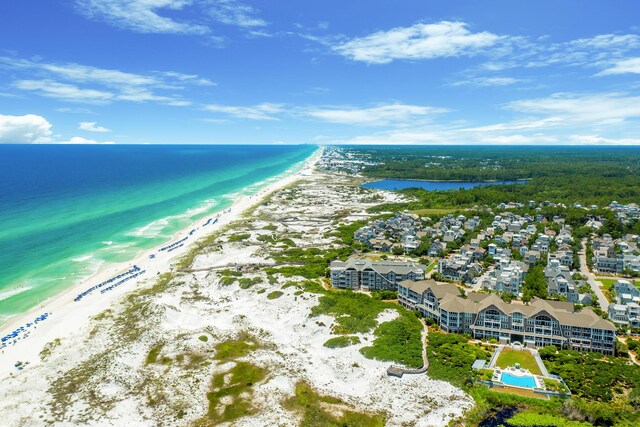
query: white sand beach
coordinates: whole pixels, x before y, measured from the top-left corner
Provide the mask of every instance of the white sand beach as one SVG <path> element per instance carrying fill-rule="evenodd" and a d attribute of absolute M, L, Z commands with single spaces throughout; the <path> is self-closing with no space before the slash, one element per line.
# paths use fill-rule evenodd
<path fill-rule="evenodd" d="M 337 244 L 331 234 L 338 222 L 348 222 L 369 217 L 366 208 L 383 202 L 398 201 L 396 194 L 363 189 L 349 177 L 324 173 L 313 168 L 318 153 L 302 171 L 287 177 L 256 195 L 239 200 L 215 227 L 234 222 L 212 245 L 197 256 L 190 269 L 176 271 L 171 280 L 161 286 L 155 284 L 158 274 L 171 270 L 171 264 L 188 250 L 187 246 L 149 261 L 148 253 L 139 255 L 133 263 L 147 270 L 140 280 L 127 283 L 105 294 L 91 294 L 77 304 L 72 299 L 89 284 L 73 288 L 6 326 L 5 331 L 45 311 L 53 314 L 24 341 L 5 351 L 0 360 L 0 413 L 12 415 L 6 425 L 118 425 L 147 426 L 212 425 L 210 414 L 237 403 L 228 397 L 212 410 L 206 395 L 212 391 L 212 377 L 223 375 L 225 382 L 231 381 L 230 370 L 242 361 L 263 368 L 267 375 L 239 397 L 250 403 L 251 411 L 227 424 L 241 426 L 295 426 L 301 423 L 301 414 L 285 405 L 301 382 L 341 403 L 323 406 L 338 415 L 349 410 L 383 415 L 387 425 L 444 426 L 473 405 L 472 399 L 450 384 L 429 379 L 428 375 L 406 375 L 402 378 L 389 377 L 386 371 L 391 363 L 367 359 L 358 351 L 373 341 L 373 333 L 358 334 L 361 343 L 343 348 L 328 348 L 323 344 L 332 336 L 333 317 L 311 315 L 312 308 L 318 304 L 319 294 L 302 291 L 295 279 L 265 274 L 261 266 L 276 264 L 263 237 L 275 233 L 290 240 L 299 247 L 330 248 Z M 247 336 L 254 337 L 260 344 L 254 351 L 230 360 L 217 361 L 217 344 Z M 220 268 L 242 267 L 243 278 L 255 280 L 253 286 L 223 283 Z M 384 311 L 378 317 L 379 324 L 393 319 L 397 313 Z M 94 283 L 116 274 L 115 267 L 90 281 Z M 215 231 L 200 227 L 190 242 Z M 15 361 L 29 362 L 23 370 L 16 370 Z M 128 269 L 130 264 L 118 266 L 118 271 Z M 230 238 L 242 232 L 242 240 Z M 186 237 L 183 232 L 172 241 Z"/>
<path fill-rule="evenodd" d="M 129 262 L 108 265 L 90 278 L 73 286 L 61 293 L 24 313 L 10 318 L 0 329 L 0 336 L 4 336 L 22 326 L 32 322 L 43 313 L 49 313 L 48 319 L 31 327 L 28 337 L 20 340 L 0 352 L 0 379 L 16 370 L 15 363 L 20 362 L 37 365 L 39 358 L 39 354 L 45 344 L 57 338 L 61 338 L 78 332 L 80 325 L 85 325 L 90 317 L 99 313 L 124 294 L 149 281 L 155 280 L 156 275 L 171 271 L 173 263 L 187 252 L 193 243 L 236 219 L 244 212 L 265 196 L 292 183 L 301 175 L 310 173 L 322 154 L 320 148 L 306 162 L 300 171 L 288 175 L 262 189 L 256 194 L 240 197 L 230 208 L 218 213 L 213 213 L 206 218 L 214 218 L 219 214 L 218 221 L 203 227 L 207 220 L 203 219 L 175 234 L 169 242 L 158 247 L 142 252 Z M 110 291 L 102 294 L 98 291 L 93 292 L 78 302 L 73 302 L 76 296 L 91 287 L 128 270 L 135 265 L 139 267 L 146 273 Z M 184 245 L 170 252 L 159 251 L 160 248 L 188 237 Z M 154 259 L 148 258 L 151 254 L 155 255 Z M 189 235 L 194 228 L 194 233 Z"/>

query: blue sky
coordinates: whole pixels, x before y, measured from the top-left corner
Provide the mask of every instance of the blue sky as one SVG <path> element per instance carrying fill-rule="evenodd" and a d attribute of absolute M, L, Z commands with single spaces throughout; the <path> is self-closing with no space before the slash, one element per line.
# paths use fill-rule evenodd
<path fill-rule="evenodd" d="M 634 0 L 606 1 L 521 1 L 400 0 L 390 1 L 210 0 L 6 0 L 0 4 L 0 143 L 99 143 L 216 144 L 242 143 L 398 144 L 640 144 L 640 3 Z"/>

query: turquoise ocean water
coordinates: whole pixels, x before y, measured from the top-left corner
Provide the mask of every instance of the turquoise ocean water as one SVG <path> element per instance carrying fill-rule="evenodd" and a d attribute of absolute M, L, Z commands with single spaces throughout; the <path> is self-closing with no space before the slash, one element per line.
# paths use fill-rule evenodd
<path fill-rule="evenodd" d="M 256 192 L 280 175 L 298 168 L 317 148 L 311 146 L 61 146 L 0 145 L 0 325 L 8 317 L 25 311 L 64 289 L 90 276 L 107 263 L 125 262 L 134 258 L 136 254 L 170 240 L 172 235 L 197 220 L 231 205 L 235 197 Z"/>

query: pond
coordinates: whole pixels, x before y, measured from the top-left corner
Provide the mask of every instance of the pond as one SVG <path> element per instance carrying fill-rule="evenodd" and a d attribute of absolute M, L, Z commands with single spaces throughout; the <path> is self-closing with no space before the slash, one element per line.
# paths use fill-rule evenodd
<path fill-rule="evenodd" d="M 455 190 L 463 188 L 468 189 L 479 186 L 499 185 L 518 184 L 523 184 L 529 182 L 525 180 L 511 181 L 487 181 L 481 182 L 459 181 L 438 181 L 416 180 L 388 179 L 384 179 L 384 180 L 372 182 L 368 182 L 362 185 L 365 188 L 372 188 L 382 190 L 399 190 L 409 188 L 421 188 L 427 190 Z"/>

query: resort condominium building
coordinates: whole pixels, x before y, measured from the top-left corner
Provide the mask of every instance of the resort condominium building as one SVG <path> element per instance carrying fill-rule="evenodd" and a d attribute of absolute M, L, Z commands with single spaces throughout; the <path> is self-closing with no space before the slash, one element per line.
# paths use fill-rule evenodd
<path fill-rule="evenodd" d="M 599 352 L 609 356 L 615 353 L 615 327 L 612 323 L 601 318 L 589 306 L 575 313 L 573 303 L 534 299 L 527 305 L 520 303 L 507 303 L 494 294 L 472 292 L 463 297 L 458 287 L 451 283 L 438 283 L 433 280 L 413 281 L 405 281 L 398 284 L 398 299 L 400 304 L 409 309 L 418 311 L 426 317 L 434 319 L 444 332 L 467 333 L 478 339 L 487 339 L 494 338 L 502 343 L 518 342 L 532 348 L 536 348 L 554 345 L 561 349 Z"/>
<path fill-rule="evenodd" d="M 357 289 L 372 290 L 397 290 L 399 282 L 407 280 L 412 281 L 420 280 L 424 279 L 424 274 L 426 266 L 410 262 L 376 261 L 366 258 L 362 259 L 354 258 L 350 258 L 346 262 L 340 261 L 333 261 L 330 266 L 331 278 L 331 285 L 337 288 L 357 290 Z"/>

